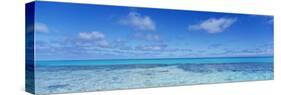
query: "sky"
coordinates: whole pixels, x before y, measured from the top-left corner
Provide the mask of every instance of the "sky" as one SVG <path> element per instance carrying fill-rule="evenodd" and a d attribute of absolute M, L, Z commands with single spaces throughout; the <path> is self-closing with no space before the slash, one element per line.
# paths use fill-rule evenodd
<path fill-rule="evenodd" d="M 99 59 L 127 59 L 150 58 L 190 58 L 213 57 L 232 57 L 273 56 L 273 16 L 257 15 L 234 14 L 226 13 L 202 12 L 197 11 L 177 10 L 128 7 L 98 5 L 78 4 L 65 3 L 37 2 L 35 12 L 35 22 L 34 26 L 35 38 L 35 54 L 37 60 L 76 60 Z"/>

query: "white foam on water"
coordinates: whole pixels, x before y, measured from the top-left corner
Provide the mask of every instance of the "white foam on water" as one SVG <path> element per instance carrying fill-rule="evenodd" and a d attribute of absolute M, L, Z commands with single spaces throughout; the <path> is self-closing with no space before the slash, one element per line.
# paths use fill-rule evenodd
<path fill-rule="evenodd" d="M 202 84 L 217 83 L 232 82 L 243 81 L 264 80 L 268 80 L 273 78 L 273 73 L 270 71 L 242 72 L 244 71 L 237 72 L 233 71 L 223 71 L 201 72 L 197 72 L 185 71 L 175 66 L 168 66 L 164 67 L 146 68 L 126 69 L 122 69 L 110 70 L 104 69 L 94 70 L 96 69 L 90 70 L 81 70 L 49 72 L 36 72 L 36 89 L 37 93 L 44 94 L 57 93 L 76 92 L 91 91 L 112 90 L 123 89 L 140 88 L 155 87 L 170 86 L 187 85 Z"/>

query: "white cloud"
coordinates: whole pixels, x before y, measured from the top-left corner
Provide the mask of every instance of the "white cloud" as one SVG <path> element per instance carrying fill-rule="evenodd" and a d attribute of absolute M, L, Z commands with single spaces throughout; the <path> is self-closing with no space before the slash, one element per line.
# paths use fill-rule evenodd
<path fill-rule="evenodd" d="M 104 40 L 99 40 L 101 41 L 96 41 L 95 44 L 100 47 L 110 47 L 110 45 L 108 41 Z"/>
<path fill-rule="evenodd" d="M 236 22 L 236 19 L 230 18 L 212 18 L 208 19 L 198 24 L 192 25 L 191 25 L 187 28 L 190 30 L 203 30 L 208 32 L 209 33 L 215 33 L 222 32 L 226 29 L 229 28 L 232 24 Z"/>
<path fill-rule="evenodd" d="M 159 41 L 160 39 L 159 35 L 155 34 L 149 34 L 151 35 L 146 35 L 146 39 L 148 40 L 155 41 Z"/>
<path fill-rule="evenodd" d="M 106 37 L 105 36 L 104 34 L 100 32 L 94 32 L 96 31 L 92 32 L 81 32 L 80 31 L 79 36 L 81 39 L 90 40 L 102 40 Z"/>
<path fill-rule="evenodd" d="M 137 50 L 143 50 L 148 51 L 146 50 L 151 51 L 156 51 L 163 50 L 168 47 L 166 46 L 168 45 L 162 44 L 160 45 L 141 45 L 136 47 Z"/>
<path fill-rule="evenodd" d="M 130 12 L 127 17 L 120 20 L 120 23 L 124 25 L 128 25 L 134 27 L 136 29 L 146 31 L 154 31 L 156 28 L 154 21 L 148 16 L 144 16 L 136 12 Z"/>
<path fill-rule="evenodd" d="M 35 25 L 34 29 L 35 27 L 35 32 L 48 32 L 49 30 L 48 26 L 46 24 L 38 22 L 36 22 Z"/>
<path fill-rule="evenodd" d="M 81 41 L 77 43 L 79 46 L 83 46 L 90 47 L 95 46 L 102 47 L 106 48 L 104 47 L 108 47 L 112 46 L 110 44 L 106 39 L 105 35 L 103 33 L 94 31 L 95 32 L 80 32 L 78 35 L 80 39 L 82 39 Z"/>
<path fill-rule="evenodd" d="M 161 39 L 159 35 L 158 34 L 150 33 L 145 33 L 137 32 L 139 33 L 135 33 L 133 36 L 138 39 L 142 40 L 151 41 L 161 41 Z"/>

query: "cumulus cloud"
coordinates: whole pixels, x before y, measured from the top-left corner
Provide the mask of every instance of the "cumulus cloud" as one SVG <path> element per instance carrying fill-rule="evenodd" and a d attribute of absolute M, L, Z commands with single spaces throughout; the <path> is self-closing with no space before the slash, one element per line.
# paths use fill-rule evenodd
<path fill-rule="evenodd" d="M 154 21 L 148 16 L 145 16 L 140 14 L 136 12 L 130 12 L 127 16 L 119 21 L 121 23 L 119 24 L 126 25 L 130 26 L 138 30 L 149 31 L 154 31 L 156 28 Z"/>
<path fill-rule="evenodd" d="M 77 45 L 82 46 L 89 46 L 87 47 L 91 46 L 106 47 L 110 47 L 110 43 L 106 40 L 105 36 L 102 32 L 98 32 L 94 31 L 95 32 L 80 32 L 78 35 L 78 37 L 81 39 L 78 43 L 77 41 Z"/>
<path fill-rule="evenodd" d="M 102 40 L 106 37 L 105 36 L 103 33 L 94 31 L 95 32 L 81 32 L 80 31 L 79 36 L 81 39 L 90 40 Z"/>
<path fill-rule="evenodd" d="M 217 33 L 222 32 L 226 29 L 228 28 L 236 22 L 236 19 L 232 18 L 212 18 L 205 20 L 198 24 L 192 25 L 189 26 L 188 29 L 193 31 L 196 30 L 203 30 L 209 33 Z"/>
<path fill-rule="evenodd" d="M 46 24 L 38 22 L 36 22 L 35 25 L 34 29 L 36 33 L 37 32 L 48 32 L 49 30 L 48 26 Z"/>

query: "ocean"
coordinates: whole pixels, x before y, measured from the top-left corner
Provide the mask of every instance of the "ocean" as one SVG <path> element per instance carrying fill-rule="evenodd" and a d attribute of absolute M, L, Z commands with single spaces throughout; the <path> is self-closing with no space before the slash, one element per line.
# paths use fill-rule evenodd
<path fill-rule="evenodd" d="M 127 64 L 125 65 L 134 64 L 201 64 L 220 63 L 235 63 L 254 62 L 262 63 L 265 62 L 273 62 L 273 57 L 224 57 L 221 57 L 217 58 L 167 58 L 149 59 L 107 59 L 89 60 L 58 60 L 40 61 L 36 61 L 36 65 L 49 66 L 58 66 L 63 65 L 61 66 L 72 65 L 114 65 L 121 65 Z"/>
<path fill-rule="evenodd" d="M 155 87 L 186 85 L 206 84 L 217 83 L 249 81 L 268 80 L 273 80 L 273 57 L 228 57 L 224 58 L 175 58 L 143 59 L 111 59 L 89 60 L 64 60 L 36 61 L 35 76 L 35 92 L 39 94 L 47 94 L 71 92 L 92 91 L 114 90 L 121 89 L 146 88 Z"/>

